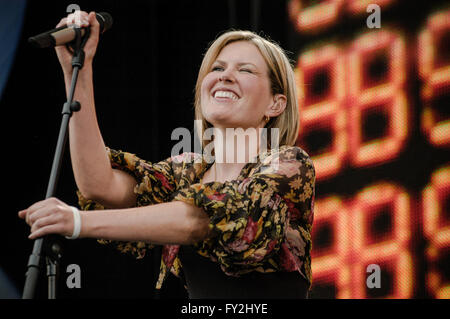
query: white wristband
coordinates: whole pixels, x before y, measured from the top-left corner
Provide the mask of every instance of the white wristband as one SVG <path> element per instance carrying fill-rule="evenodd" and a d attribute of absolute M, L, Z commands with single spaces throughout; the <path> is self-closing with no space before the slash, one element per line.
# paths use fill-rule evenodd
<path fill-rule="evenodd" d="M 70 206 L 70 207 L 72 210 L 74 219 L 74 223 L 73 232 L 72 236 L 64 236 L 68 239 L 77 239 L 80 233 L 81 229 L 81 219 L 79 211 L 76 207 Z"/>

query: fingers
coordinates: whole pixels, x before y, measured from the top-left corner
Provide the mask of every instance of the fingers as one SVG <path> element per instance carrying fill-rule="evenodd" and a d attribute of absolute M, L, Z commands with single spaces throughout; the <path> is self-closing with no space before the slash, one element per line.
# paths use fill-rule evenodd
<path fill-rule="evenodd" d="M 52 197 L 35 203 L 26 209 L 19 211 L 18 215 L 19 215 L 20 218 L 25 218 L 28 224 L 28 220 L 30 216 L 38 210 L 46 206 L 57 206 L 63 204 L 62 202 L 57 199 L 53 197 Z"/>
<path fill-rule="evenodd" d="M 94 11 L 91 11 L 88 16 L 88 20 L 89 24 L 93 27 L 95 27 L 99 28 L 100 26 L 100 25 L 97 19 L 96 14 Z"/>
<path fill-rule="evenodd" d="M 32 227 L 34 225 L 36 221 L 40 219 L 50 215 L 54 215 L 57 213 L 57 209 L 54 207 L 48 206 L 44 206 L 32 212 L 28 212 L 26 217 L 25 220 L 26 221 L 28 225 Z"/>
<path fill-rule="evenodd" d="M 95 12 L 91 11 L 93 12 L 88 13 L 84 11 L 74 11 L 76 12 L 70 14 L 66 17 L 62 18 L 58 24 L 57 23 L 56 28 L 66 25 L 76 25 L 80 27 L 86 27 L 90 25 L 99 27 L 98 21 L 97 21 L 96 17 Z"/>
<path fill-rule="evenodd" d="M 87 12 L 83 11 L 75 11 L 75 13 L 72 13 L 67 16 L 67 25 L 76 25 L 81 27 L 85 27 L 89 25 L 88 14 Z"/>
<path fill-rule="evenodd" d="M 18 212 L 18 216 L 26 221 L 31 227 L 31 234 L 29 238 L 33 238 L 52 233 L 58 233 L 63 234 L 70 233 L 73 227 L 73 216 L 70 207 L 56 198 L 50 198 L 35 203 L 28 208 Z"/>
<path fill-rule="evenodd" d="M 91 36 L 93 36 L 95 41 L 97 41 L 99 36 L 100 29 L 100 25 L 97 19 L 96 14 L 94 11 L 91 11 L 88 16 L 87 19 L 88 19 L 88 23 L 91 27 Z"/>
<path fill-rule="evenodd" d="M 63 227 L 59 224 L 50 224 L 52 225 L 45 226 L 36 230 L 37 231 L 32 232 L 28 237 L 29 239 L 33 239 L 41 237 L 47 235 L 51 234 L 55 234 L 62 233 L 63 231 Z"/>
<path fill-rule="evenodd" d="M 68 15 L 67 18 L 63 18 L 58 25 L 64 25 L 64 23 L 68 25 L 75 25 L 83 27 L 91 26 L 94 28 L 99 29 L 99 25 L 100 26 L 96 17 L 96 14 L 93 10 L 89 13 L 82 11 L 76 11 L 76 12 Z"/>
<path fill-rule="evenodd" d="M 49 225 L 56 224 L 58 220 L 58 216 L 55 214 L 51 214 L 44 217 L 42 217 L 33 222 L 31 229 L 31 233 L 35 232 L 39 229 Z"/>
<path fill-rule="evenodd" d="M 47 201 L 40 201 L 38 202 L 37 202 L 28 208 L 23 210 L 19 211 L 18 216 L 23 219 L 25 219 L 26 223 L 31 226 L 32 224 L 31 216 L 35 213 L 41 208 L 45 206 L 46 202 Z M 34 218 L 36 217 L 35 215 Z"/>
<path fill-rule="evenodd" d="M 63 18 L 62 18 L 58 24 L 57 23 L 56 28 L 58 28 L 62 26 L 67 25 L 67 17 Z"/>

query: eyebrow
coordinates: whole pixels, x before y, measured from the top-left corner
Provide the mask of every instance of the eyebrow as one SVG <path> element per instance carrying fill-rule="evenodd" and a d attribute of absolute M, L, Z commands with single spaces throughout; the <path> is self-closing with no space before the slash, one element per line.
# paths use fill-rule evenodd
<path fill-rule="evenodd" d="M 239 66 L 246 65 L 250 65 L 256 68 L 258 67 L 254 64 L 250 62 L 241 62 L 236 64 Z M 213 63 L 228 64 L 225 61 L 219 60 L 217 60 Z"/>

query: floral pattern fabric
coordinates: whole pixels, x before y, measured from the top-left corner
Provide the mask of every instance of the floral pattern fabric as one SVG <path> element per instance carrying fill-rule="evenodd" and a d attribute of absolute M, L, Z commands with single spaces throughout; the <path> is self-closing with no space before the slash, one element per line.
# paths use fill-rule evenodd
<path fill-rule="evenodd" d="M 296 146 L 282 146 L 277 150 L 270 150 L 257 156 L 255 161 L 246 164 L 235 181 L 201 183 L 202 176 L 212 164 L 207 164 L 199 154 L 187 153 L 172 157 L 158 163 L 149 163 L 130 153 L 107 149 L 113 168 L 120 169 L 134 176 L 137 182 L 134 191 L 137 195 L 136 207 L 151 205 L 171 201 L 183 201 L 203 208 L 211 220 L 209 226 L 212 235 L 208 239 L 194 244 L 197 253 L 219 264 L 223 272 L 231 276 L 237 276 L 254 271 L 261 272 L 296 271 L 305 278 L 310 286 L 312 282 L 311 265 L 311 231 L 314 214 L 315 174 L 313 162 L 305 151 Z M 158 290 L 170 271 L 177 276 L 182 276 L 182 265 L 178 257 L 179 245 L 164 245 L 162 252 L 160 275 L 157 284 Z M 141 259 L 153 245 L 143 242 L 124 242 L 99 239 L 100 243 L 113 245 L 122 252 L 131 254 Z M 104 209 L 101 205 L 86 199 L 78 192 L 80 207 L 85 210 Z"/>

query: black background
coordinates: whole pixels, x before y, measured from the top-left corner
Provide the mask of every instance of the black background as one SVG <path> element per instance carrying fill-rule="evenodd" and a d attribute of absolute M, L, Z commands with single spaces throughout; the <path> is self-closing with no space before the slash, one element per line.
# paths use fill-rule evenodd
<path fill-rule="evenodd" d="M 254 1 L 247 0 L 127 1 L 104 1 L 76 1 L 83 11 L 109 12 L 115 20 L 112 29 L 103 35 L 94 62 L 94 76 L 95 98 L 99 124 L 106 144 L 112 148 L 126 150 L 150 161 L 158 161 L 168 157 L 175 142 L 170 140 L 171 131 L 178 127 L 186 127 L 192 131 L 194 114 L 193 108 L 194 90 L 198 70 L 207 46 L 222 32 L 231 28 L 256 30 L 273 39 L 291 53 L 289 58 L 296 60 L 296 54 L 313 43 L 324 40 L 350 41 L 365 22 L 365 14 L 358 18 L 342 17 L 342 22 L 322 33 L 307 35 L 296 35 L 288 19 L 286 0 L 260 1 L 259 14 L 255 15 Z M 0 241 L 2 245 L 0 264 L 21 291 L 27 262 L 33 243 L 26 239 L 30 228 L 17 217 L 17 212 L 37 201 L 44 199 L 61 119 L 60 113 L 65 99 L 63 76 L 53 49 L 35 49 L 26 42 L 28 37 L 53 28 L 66 13 L 67 6 L 74 1 L 28 1 L 22 34 L 13 67 L 0 104 L 3 123 L 3 214 L 0 226 Z M 153 289 L 159 268 L 159 252 L 157 248 L 148 258 L 137 260 L 97 244 L 94 240 L 83 239 L 75 241 L 63 241 L 63 253 L 58 284 L 58 298 L 187 298 L 185 290 L 176 278 L 171 277 L 159 294 Z M 419 94 L 421 85 L 414 62 L 407 65 L 411 77 L 408 83 L 409 102 L 413 110 L 412 131 L 406 148 L 396 160 L 382 166 L 365 169 L 346 168 L 337 176 L 316 185 L 316 198 L 328 194 L 337 193 L 351 197 L 363 187 L 379 179 L 388 178 L 402 185 L 412 192 L 417 205 L 421 190 L 429 180 L 431 172 L 448 161 L 447 150 L 431 148 L 420 131 L 420 115 L 422 107 Z M 442 5 L 445 1 L 422 2 L 418 4 L 400 0 L 382 19 L 404 30 L 411 50 L 420 27 L 434 8 Z M 414 256 L 416 264 L 414 297 L 429 297 L 424 289 L 426 266 L 422 260 L 426 243 L 417 224 Z M 75 184 L 67 150 L 56 196 L 70 205 L 76 205 Z M 65 268 L 72 263 L 80 265 L 82 273 L 82 289 L 67 289 Z M 38 290 L 37 298 L 46 298 L 46 282 L 43 275 Z M 319 290 L 313 297 L 322 296 Z"/>

